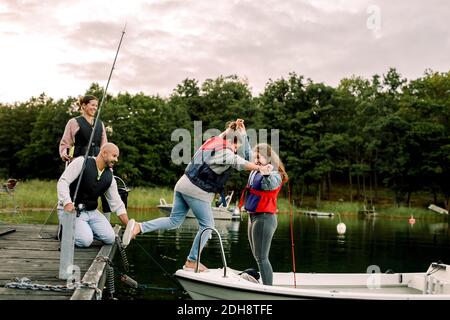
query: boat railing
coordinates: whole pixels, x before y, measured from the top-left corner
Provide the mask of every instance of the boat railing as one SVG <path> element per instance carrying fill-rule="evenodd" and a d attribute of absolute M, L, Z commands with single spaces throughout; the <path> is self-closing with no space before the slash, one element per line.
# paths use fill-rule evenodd
<path fill-rule="evenodd" d="M 210 227 L 205 227 L 200 234 L 198 248 L 198 256 L 196 264 L 195 272 L 198 273 L 199 271 L 201 252 L 200 250 L 202 237 L 204 232 L 208 230 L 214 231 L 217 235 L 218 236 L 221 249 L 222 260 L 223 264 L 224 273 L 223 277 L 226 278 L 226 275 L 227 265 L 224 250 L 222 240 L 220 234 L 217 229 Z"/>

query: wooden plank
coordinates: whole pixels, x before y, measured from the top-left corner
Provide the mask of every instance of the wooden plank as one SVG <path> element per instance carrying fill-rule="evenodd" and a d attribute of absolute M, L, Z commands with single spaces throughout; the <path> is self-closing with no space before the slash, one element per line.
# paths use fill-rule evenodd
<path fill-rule="evenodd" d="M 0 266 L 0 272 L 11 272 L 11 273 L 31 271 L 35 270 L 48 271 L 50 273 L 54 271 L 59 271 L 59 262 L 54 263 L 38 262 L 40 263 L 30 262 L 14 261 L 16 262 L 9 262 L 8 264 Z M 75 262 L 75 265 L 82 269 L 87 270 L 92 262 L 92 259 L 88 260 L 81 262 Z"/>
<path fill-rule="evenodd" d="M 26 277 L 32 280 L 32 281 L 39 280 L 51 279 L 58 280 L 58 274 L 56 273 L 52 273 L 48 271 L 44 270 L 26 270 L 22 271 L 18 270 L 14 272 L 8 271 L 0 271 L 0 279 L 4 280 L 11 281 L 12 278 L 17 277 L 21 278 L 22 277 Z M 59 280 L 62 281 L 64 280 Z"/>
<path fill-rule="evenodd" d="M 0 236 L 2 236 L 6 235 L 10 233 L 16 232 L 16 229 L 10 228 L 0 228 Z"/>
<path fill-rule="evenodd" d="M 83 283 L 91 283 L 101 290 L 104 288 L 101 285 L 101 281 L 106 269 L 106 262 L 102 260 L 97 260 L 98 257 L 107 257 L 112 259 L 115 249 L 115 243 L 109 245 L 104 245 L 100 250 L 96 258 L 88 270 L 85 274 L 82 280 Z M 96 296 L 96 292 L 94 288 L 82 288 L 76 289 L 70 300 L 93 300 Z M 117 224 L 114 228 L 115 235 L 118 235 L 120 228 Z"/>
<path fill-rule="evenodd" d="M 15 250 L 5 249 L 1 251 L 1 256 L 2 260 L 5 259 L 25 259 L 23 260 L 32 259 L 42 259 L 43 256 L 48 260 L 55 260 L 59 261 L 59 251 L 48 251 L 28 250 L 30 251 L 22 250 Z M 90 250 L 76 251 L 77 259 L 93 259 L 98 251 L 99 250 L 92 249 Z"/>
<path fill-rule="evenodd" d="M 53 241 L 55 242 L 41 242 L 39 241 L 27 242 L 27 245 L 25 247 L 23 241 L 15 240 L 10 240 L 8 241 L 0 241 L 0 250 L 8 249 L 11 250 L 25 250 L 48 251 L 58 251 L 59 249 L 59 242 Z"/>

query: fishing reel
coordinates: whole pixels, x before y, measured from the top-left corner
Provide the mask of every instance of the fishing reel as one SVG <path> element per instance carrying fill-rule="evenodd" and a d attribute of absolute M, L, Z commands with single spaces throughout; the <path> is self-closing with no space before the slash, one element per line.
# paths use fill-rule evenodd
<path fill-rule="evenodd" d="M 86 208 L 84 204 L 82 203 L 81 203 L 77 205 L 75 209 L 76 211 L 76 217 L 79 217 L 82 211 L 84 211 Z"/>

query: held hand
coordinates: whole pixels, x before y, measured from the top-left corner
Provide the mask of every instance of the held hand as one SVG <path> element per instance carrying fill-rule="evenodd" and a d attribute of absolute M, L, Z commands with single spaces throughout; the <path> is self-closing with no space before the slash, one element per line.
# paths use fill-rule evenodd
<path fill-rule="evenodd" d="M 259 170 L 262 175 L 269 175 L 272 170 L 273 170 L 273 166 L 270 164 L 266 164 L 268 165 L 262 166 L 260 168 L 260 170 Z"/>
<path fill-rule="evenodd" d="M 62 157 L 61 157 L 64 162 L 69 161 L 71 160 L 70 156 L 66 155 L 68 154 L 63 154 Z"/>
<path fill-rule="evenodd" d="M 238 119 L 236 120 L 237 130 L 242 134 L 246 134 L 246 128 L 245 130 L 244 120 L 242 119 Z"/>
<path fill-rule="evenodd" d="M 67 212 L 74 212 L 75 210 L 73 203 L 69 203 L 64 206 L 64 211 Z"/>

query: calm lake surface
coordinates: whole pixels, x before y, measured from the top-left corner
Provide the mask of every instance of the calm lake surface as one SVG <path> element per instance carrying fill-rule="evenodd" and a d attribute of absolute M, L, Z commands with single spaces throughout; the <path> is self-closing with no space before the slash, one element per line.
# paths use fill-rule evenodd
<path fill-rule="evenodd" d="M 396 272 L 424 272 L 431 262 L 441 261 L 450 264 L 450 238 L 448 217 L 444 217 L 431 220 L 416 220 L 414 225 L 409 224 L 408 217 L 394 219 L 381 217 L 367 218 L 352 216 L 325 218 L 293 214 L 293 225 L 296 272 L 319 272 L 336 273 L 347 272 L 366 273 L 369 266 L 378 266 L 383 273 L 389 270 Z M 197 229 L 196 219 L 186 219 L 180 229 L 154 232 L 139 236 L 126 249 L 131 271 L 126 273 L 141 284 L 141 289 L 131 289 L 116 279 L 116 290 L 115 297 L 121 300 L 161 300 L 190 299 L 173 276 L 176 270 L 182 267 L 188 254 Z M 258 268 L 252 256 L 247 238 L 247 215 L 244 213 L 243 219 L 238 221 L 216 220 L 216 228 L 220 233 L 224 248 L 228 266 L 234 269 L 243 270 L 251 267 Z M 292 272 L 290 221 L 288 214 L 278 214 L 278 227 L 273 239 L 270 258 L 274 271 L 283 272 Z M 210 268 L 222 267 L 222 262 L 218 237 L 214 234 L 202 253 L 201 261 Z M 15 215 L 14 223 L 44 223 L 50 212 L 23 212 Z M 130 212 L 129 216 L 139 221 L 154 219 L 164 215 L 155 210 L 150 212 Z M 346 232 L 343 236 L 337 233 L 336 226 L 340 221 L 346 224 Z M 47 224 L 57 224 L 56 213 L 53 213 Z M 114 262 L 117 266 L 121 266 L 121 255 L 117 252 Z M 3 215 L 3 221 L 7 221 L 9 216 Z M 119 222 L 114 216 L 112 224 Z"/>
<path fill-rule="evenodd" d="M 417 220 L 414 225 L 409 225 L 408 218 L 400 219 L 345 217 L 341 217 L 347 228 L 345 235 L 338 235 L 336 228 L 340 218 L 318 218 L 295 214 L 293 221 L 296 267 L 296 272 L 349 272 L 366 273 L 368 266 L 377 265 L 383 273 L 390 269 L 396 272 L 421 272 L 426 270 L 431 262 L 436 261 L 450 262 L 450 239 L 447 219 L 435 222 Z M 164 288 L 173 288 L 177 286 L 171 275 L 184 264 L 197 229 L 196 219 L 186 219 L 182 227 L 176 230 L 155 232 L 138 237 L 137 241 L 133 241 L 127 249 L 128 257 L 133 266 L 131 276 L 141 283 Z M 252 256 L 247 238 L 247 215 L 240 221 L 230 221 L 216 220 L 216 229 L 220 232 L 228 265 L 235 269 L 242 270 L 252 267 L 257 267 Z M 285 272 L 292 272 L 292 262 L 289 214 L 279 214 L 278 219 L 278 227 L 272 243 L 270 258 L 274 271 Z M 120 293 L 120 299 L 181 299 L 190 298 L 181 291 L 171 294 L 162 290 L 152 289 L 136 291 L 124 288 Z M 213 235 L 202 253 L 201 261 L 210 268 L 222 267 L 219 239 Z"/>

